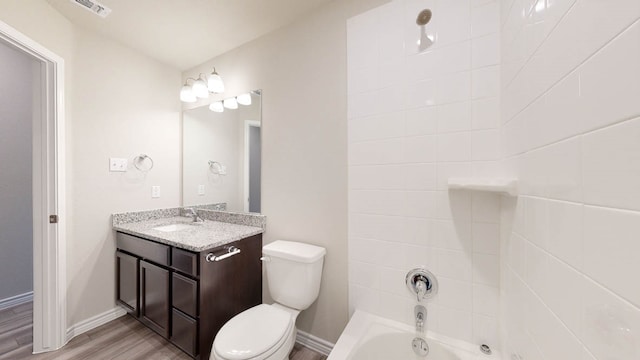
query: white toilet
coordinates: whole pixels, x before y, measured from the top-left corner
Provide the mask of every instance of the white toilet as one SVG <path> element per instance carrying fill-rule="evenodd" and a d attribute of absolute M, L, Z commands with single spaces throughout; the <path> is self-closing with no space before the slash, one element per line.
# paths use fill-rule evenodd
<path fill-rule="evenodd" d="M 294 345 L 296 337 L 295 321 L 299 313 L 310 306 L 316 299 L 319 293 L 325 248 L 302 243 L 278 240 L 263 247 L 264 260 L 270 294 L 275 301 L 273 305 L 262 304 L 249 309 L 235 316 L 223 326 L 216 336 L 212 348 L 210 360 L 286 360 Z"/>

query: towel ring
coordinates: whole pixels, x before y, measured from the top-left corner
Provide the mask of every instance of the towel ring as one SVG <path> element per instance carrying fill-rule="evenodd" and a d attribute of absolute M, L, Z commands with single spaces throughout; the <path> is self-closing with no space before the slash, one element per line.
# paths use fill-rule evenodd
<path fill-rule="evenodd" d="M 134 165 L 139 171 L 146 172 L 150 171 L 153 167 L 154 163 L 152 158 L 145 154 L 140 154 L 134 158 Z M 146 167 L 145 164 L 149 164 Z M 150 161 L 145 161 L 148 160 Z"/>
<path fill-rule="evenodd" d="M 226 170 L 224 165 L 219 162 L 210 160 L 211 161 L 208 161 L 210 172 L 217 175 L 226 175 Z"/>

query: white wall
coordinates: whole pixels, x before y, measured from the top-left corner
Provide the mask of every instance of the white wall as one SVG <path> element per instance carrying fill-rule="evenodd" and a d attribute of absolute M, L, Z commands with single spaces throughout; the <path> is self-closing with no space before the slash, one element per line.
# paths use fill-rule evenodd
<path fill-rule="evenodd" d="M 350 0 L 332 2 L 292 24 L 238 48 L 184 73 L 183 78 L 210 71 L 214 65 L 224 79 L 227 90 L 224 96 L 232 96 L 254 89 L 262 89 L 262 213 L 267 216 L 267 231 L 264 236 L 265 244 L 278 239 L 296 240 L 324 246 L 327 250 L 319 300 L 297 318 L 299 329 L 332 342 L 336 341 L 348 320 L 347 297 L 347 178 L 347 122 L 346 95 L 347 91 L 346 48 L 346 19 L 370 8 L 386 2 L 386 0 Z M 270 300 L 265 293 L 265 302 Z"/>
<path fill-rule="evenodd" d="M 34 82 L 38 77 L 34 75 L 35 61 L 0 41 L 0 163 L 3 167 L 0 173 L 0 300 L 27 293 L 33 290 L 32 280 L 33 272 L 32 236 L 33 232 L 32 175 L 32 120 L 33 116 L 32 105 Z"/>
<path fill-rule="evenodd" d="M 640 187 L 640 21 L 640 1 L 563 0 L 551 2 L 527 0 L 502 0 L 502 115 L 506 161 L 509 171 L 520 179 L 522 195 L 515 201 L 505 201 L 505 213 L 516 210 L 513 225 L 505 221 L 505 290 L 507 355 L 517 353 L 524 359 L 628 360 L 640 358 L 640 294 L 637 277 L 640 272 Z"/>
<path fill-rule="evenodd" d="M 349 274 L 350 309 L 358 308 L 412 324 L 415 299 L 404 285 L 405 274 L 414 267 L 423 266 L 435 273 L 441 289 L 436 299 L 428 304 L 428 329 L 452 337 L 498 348 L 499 250 L 500 198 L 495 195 L 447 190 L 447 178 L 454 176 L 495 176 L 500 172 L 499 91 L 499 3 L 495 1 L 445 1 L 422 0 L 418 1 L 395 1 L 350 19 L 348 25 L 349 121 L 348 125 L 349 157 Z M 425 30 L 437 40 L 428 51 L 419 54 L 416 43 L 421 32 L 415 21 L 419 12 L 427 7 L 433 11 L 433 17 Z"/>
<path fill-rule="evenodd" d="M 65 60 L 65 81 L 67 178 L 67 310 L 69 326 L 109 310 L 115 306 L 115 240 L 110 224 L 110 213 L 180 206 L 180 107 L 178 92 L 181 84 L 178 70 L 141 55 L 137 52 L 97 35 L 75 27 L 43 0 L 2 0 L 0 4 L 0 19 L 59 55 Z M 154 170 L 145 175 L 135 171 L 124 173 L 109 173 L 108 168 L 108 157 L 123 157 L 131 159 L 141 153 L 147 153 L 155 162 Z M 160 185 L 162 196 L 158 199 L 151 199 L 151 185 Z"/>

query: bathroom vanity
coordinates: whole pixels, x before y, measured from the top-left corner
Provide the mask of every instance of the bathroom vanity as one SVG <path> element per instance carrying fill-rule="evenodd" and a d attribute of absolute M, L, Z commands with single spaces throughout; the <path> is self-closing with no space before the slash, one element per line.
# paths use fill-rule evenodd
<path fill-rule="evenodd" d="M 206 220 L 200 223 L 193 223 L 189 218 L 177 216 L 146 219 L 127 223 L 118 223 L 114 214 L 114 227 L 116 231 L 117 249 L 116 254 L 117 302 L 126 309 L 128 313 L 196 359 L 208 359 L 215 336 L 222 326 L 235 315 L 262 302 L 262 271 L 261 258 L 263 228 L 217 221 Z"/>

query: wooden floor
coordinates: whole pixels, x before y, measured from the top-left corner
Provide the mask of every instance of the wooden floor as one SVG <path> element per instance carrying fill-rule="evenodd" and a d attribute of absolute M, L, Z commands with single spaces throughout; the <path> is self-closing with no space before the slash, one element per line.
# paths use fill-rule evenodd
<path fill-rule="evenodd" d="M 60 350 L 43 354 L 32 355 L 32 304 L 28 303 L 0 311 L 0 360 L 17 360 L 21 359 L 38 360 L 79 360 L 83 359 L 156 360 L 182 359 L 187 360 L 191 358 L 164 339 L 129 316 L 125 316 L 76 337 Z M 296 344 L 290 355 L 289 360 L 325 360 L 326 356 L 320 354 Z"/>

